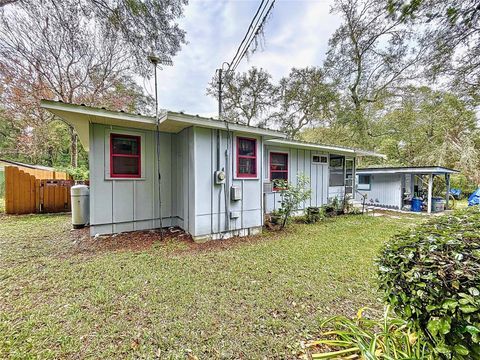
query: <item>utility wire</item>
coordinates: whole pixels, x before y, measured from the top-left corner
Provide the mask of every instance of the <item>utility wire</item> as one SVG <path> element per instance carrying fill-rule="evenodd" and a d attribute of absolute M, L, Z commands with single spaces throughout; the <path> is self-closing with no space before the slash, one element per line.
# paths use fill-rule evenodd
<path fill-rule="evenodd" d="M 235 61 L 240 52 L 240 50 L 244 44 L 250 32 L 253 28 L 253 25 L 260 12 L 261 9 L 265 2 L 265 0 L 262 0 L 254 16 L 251 21 L 246 33 L 245 33 L 244 37 L 241 42 L 234 56 L 229 64 L 231 64 L 233 64 Z M 230 69 L 230 65 L 229 65 L 229 69 Z"/>
<path fill-rule="evenodd" d="M 256 38 L 259 34 L 263 27 L 274 5 L 275 0 L 273 0 L 270 4 L 267 2 L 263 8 L 260 14 L 257 18 L 254 27 L 255 31 L 251 31 L 247 41 L 246 46 L 244 46 L 243 50 L 238 57 L 235 63 L 231 62 L 231 69 L 229 70 L 235 71 L 238 66 L 243 58 L 247 53 L 252 43 Z"/>

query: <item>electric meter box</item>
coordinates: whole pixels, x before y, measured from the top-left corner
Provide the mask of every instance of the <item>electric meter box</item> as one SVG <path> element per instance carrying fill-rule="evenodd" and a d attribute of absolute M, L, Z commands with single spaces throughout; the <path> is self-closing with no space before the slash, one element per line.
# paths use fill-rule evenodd
<path fill-rule="evenodd" d="M 216 170 L 214 174 L 215 184 L 223 184 L 225 183 L 226 175 L 224 171 L 222 170 L 218 170 L 217 172 Z"/>
<path fill-rule="evenodd" d="M 238 186 L 232 186 L 231 189 L 231 200 L 234 201 L 238 201 L 242 199 L 242 192 L 240 187 Z"/>

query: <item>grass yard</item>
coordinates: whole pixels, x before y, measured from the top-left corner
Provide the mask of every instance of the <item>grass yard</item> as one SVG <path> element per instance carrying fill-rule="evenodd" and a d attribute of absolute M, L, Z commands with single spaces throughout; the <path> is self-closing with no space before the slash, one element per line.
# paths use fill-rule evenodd
<path fill-rule="evenodd" d="M 191 249 L 189 242 L 174 240 L 155 244 L 147 249 L 87 252 L 77 252 L 67 215 L 0 216 L 0 358 L 150 358 L 184 358 L 189 351 L 200 359 L 231 358 L 255 359 L 266 358 L 295 358 L 300 341 L 316 334 L 319 320 L 334 314 L 353 315 L 359 307 L 368 306 L 381 311 L 383 305 L 377 298 L 372 261 L 384 239 L 422 219 L 354 216 L 331 219 L 317 225 L 293 225 L 287 233 L 265 234 L 255 241 L 238 242 L 219 248 L 208 246 Z"/>

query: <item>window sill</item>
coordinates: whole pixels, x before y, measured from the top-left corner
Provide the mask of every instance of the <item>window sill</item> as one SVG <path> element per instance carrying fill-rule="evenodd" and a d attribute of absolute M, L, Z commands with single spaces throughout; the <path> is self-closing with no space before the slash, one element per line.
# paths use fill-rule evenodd
<path fill-rule="evenodd" d="M 105 177 L 104 180 L 107 181 L 117 181 L 115 180 L 122 181 L 144 181 L 147 179 L 144 177 L 130 177 L 132 178 L 126 177 Z"/>
<path fill-rule="evenodd" d="M 234 175 L 233 180 L 259 180 L 259 177 L 258 176 L 254 177 L 241 177 L 235 176 Z"/>

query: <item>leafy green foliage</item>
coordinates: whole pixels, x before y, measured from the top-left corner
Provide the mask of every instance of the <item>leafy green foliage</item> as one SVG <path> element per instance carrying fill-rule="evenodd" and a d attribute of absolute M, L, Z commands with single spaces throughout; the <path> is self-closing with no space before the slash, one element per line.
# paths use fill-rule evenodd
<path fill-rule="evenodd" d="M 423 333 L 438 356 L 446 358 L 463 359 L 480 358 L 480 210 L 476 208 L 457 212 L 453 215 L 437 217 L 413 230 L 396 236 L 385 246 L 378 261 L 380 286 L 384 293 L 386 300 L 397 314 L 410 322 L 413 328 Z"/>
<path fill-rule="evenodd" d="M 312 359 L 332 359 L 347 358 L 355 359 L 359 358 L 364 359 L 434 359 L 428 353 L 428 347 L 419 339 L 417 334 L 409 329 L 407 321 L 392 317 L 388 308 L 384 312 L 383 319 L 377 320 L 368 319 L 363 316 L 364 309 L 360 309 L 355 320 L 344 316 L 331 317 L 320 325 L 324 331 L 320 340 L 306 344 L 307 350 Z"/>
<path fill-rule="evenodd" d="M 275 180 L 275 187 L 279 189 L 281 197 L 281 207 L 279 211 L 283 218 L 281 228 L 284 228 L 287 222 L 291 217 L 293 212 L 298 209 L 301 203 L 309 199 L 310 199 L 312 191 L 309 186 L 309 179 L 305 175 L 301 174 L 297 177 L 297 183 L 290 183 L 284 180 Z"/>
<path fill-rule="evenodd" d="M 71 166 L 60 168 L 58 168 L 59 171 L 63 171 L 67 173 L 71 176 L 72 176 L 74 180 L 88 180 L 89 178 L 89 171 L 87 166 L 83 165 L 82 166 L 76 167 L 77 168 Z"/>
<path fill-rule="evenodd" d="M 476 183 L 472 181 L 463 174 L 453 174 L 450 181 L 451 188 L 456 188 L 461 190 L 462 192 L 462 197 L 467 197 L 477 189 L 477 187 L 478 187 Z"/>
<path fill-rule="evenodd" d="M 309 223 L 315 223 L 319 221 L 325 217 L 325 212 L 323 207 L 308 207 L 306 213 L 306 221 Z"/>

